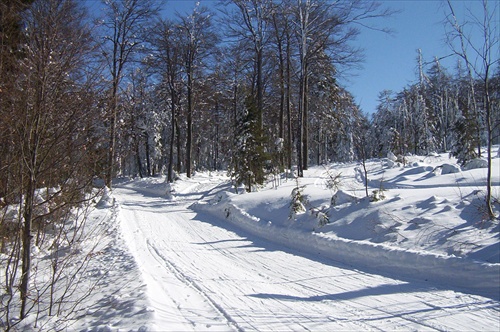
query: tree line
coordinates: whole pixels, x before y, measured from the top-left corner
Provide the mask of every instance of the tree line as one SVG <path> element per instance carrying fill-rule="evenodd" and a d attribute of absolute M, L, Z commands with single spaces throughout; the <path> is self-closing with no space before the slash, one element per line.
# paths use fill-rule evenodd
<path fill-rule="evenodd" d="M 395 13 L 379 3 L 370 1 L 290 0 L 221 0 L 210 9 L 197 4 L 189 14 L 163 15 L 170 7 L 156 0 L 111 0 L 89 2 L 73 0 L 2 0 L 0 10 L 0 179 L 1 237 L 18 243 L 12 247 L 13 262 L 21 262 L 20 282 L 21 320 L 29 313 L 31 246 L 43 240 L 44 229 L 67 218 L 71 210 L 91 200 L 96 178 L 111 188 L 114 177 L 166 174 L 168 182 L 174 182 L 176 173 L 186 173 L 189 178 L 197 170 L 227 170 L 237 184 L 251 191 L 271 173 L 277 174 L 294 169 L 300 178 L 310 165 L 338 161 L 351 161 L 384 156 L 390 151 L 400 155 L 450 151 L 463 163 L 482 155 L 480 146 L 487 146 L 491 161 L 491 144 L 499 142 L 499 101 L 498 36 L 495 32 L 494 13 L 485 2 L 484 18 L 475 17 L 485 37 L 478 46 L 468 39 L 450 4 L 446 22 L 450 47 L 457 59 L 456 75 L 450 75 L 437 58 L 432 64 L 423 64 L 419 56 L 419 81 L 396 93 L 383 91 L 376 111 L 371 118 L 364 114 L 339 79 L 361 64 L 362 52 L 352 44 L 362 27 L 381 28 L 371 25 Z M 8 208 L 17 204 L 19 213 L 8 213 Z M 13 291 L 14 275 L 7 290 Z M 39 196 L 41 188 L 47 188 L 45 195 Z"/>

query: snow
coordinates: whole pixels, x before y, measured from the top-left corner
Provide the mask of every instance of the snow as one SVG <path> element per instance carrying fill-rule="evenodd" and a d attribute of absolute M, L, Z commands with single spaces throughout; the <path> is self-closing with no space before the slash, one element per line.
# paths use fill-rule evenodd
<path fill-rule="evenodd" d="M 304 178 L 274 180 L 254 193 L 235 194 L 233 185 L 224 173 L 197 173 L 190 180 L 183 175 L 167 189 L 164 177 L 118 181 L 112 193 L 105 193 L 104 201 L 89 217 L 89 228 L 96 230 L 100 237 L 82 244 L 81 253 L 93 252 L 87 271 L 88 279 L 97 280 L 95 291 L 83 302 L 78 316 L 65 323 L 74 331 L 226 331 L 377 330 L 500 330 L 500 228 L 498 219 L 492 221 L 485 218 L 484 199 L 486 168 L 460 169 L 455 160 L 443 154 L 423 157 L 413 156 L 405 157 L 405 166 L 389 159 L 367 161 L 369 197 L 365 197 L 364 175 L 356 163 L 312 167 L 304 173 Z M 299 186 L 303 189 L 305 213 L 293 214 L 290 209 L 292 191 Z M 500 194 L 500 157 L 493 160 L 493 194 L 497 213 Z M 18 327 L 22 330 L 36 330 L 28 320 Z M 57 325 L 47 317 L 44 327 Z M 333 187 L 330 181 L 336 174 L 339 180 Z"/>

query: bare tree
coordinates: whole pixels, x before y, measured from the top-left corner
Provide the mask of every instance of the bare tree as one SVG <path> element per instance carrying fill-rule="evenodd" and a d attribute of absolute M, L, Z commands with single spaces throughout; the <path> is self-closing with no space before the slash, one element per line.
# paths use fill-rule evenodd
<path fill-rule="evenodd" d="M 111 0 L 102 2 L 105 4 L 105 16 L 102 22 L 102 26 L 106 29 L 104 39 L 102 53 L 104 57 L 109 71 L 111 86 L 108 103 L 109 137 L 108 157 L 105 175 L 105 183 L 110 189 L 112 185 L 112 179 L 115 169 L 118 105 L 119 87 L 124 76 L 126 65 L 134 60 L 134 57 L 143 45 L 143 41 L 145 37 L 146 25 L 152 22 L 153 17 L 157 14 L 159 9 L 154 0 Z"/>
<path fill-rule="evenodd" d="M 340 1 L 333 2 L 324 0 L 298 0 L 295 9 L 295 33 L 299 54 L 298 58 L 299 66 L 298 76 L 299 80 L 299 119 L 297 144 L 298 162 L 298 170 L 299 176 L 303 176 L 303 171 L 308 168 L 308 123 L 309 113 L 308 104 L 310 69 L 311 64 L 318 59 L 326 55 L 336 67 L 351 66 L 360 62 L 360 50 L 349 45 L 359 32 L 356 25 L 367 26 L 365 22 L 369 19 L 390 16 L 393 12 L 389 10 L 382 10 L 378 2 L 367 2 L 359 0 L 346 2 Z"/>
<path fill-rule="evenodd" d="M 470 20 L 461 24 L 456 15 L 450 0 L 446 0 L 449 12 L 446 18 L 447 25 L 450 29 L 447 33 L 448 44 L 455 55 L 460 57 L 465 62 L 470 82 L 473 98 L 474 96 L 474 76 L 478 78 L 481 83 L 480 87 L 484 100 L 487 140 L 487 158 L 488 162 L 487 181 L 486 207 L 489 218 L 495 218 L 491 202 L 492 151 L 493 133 L 492 115 L 493 117 L 490 86 L 490 79 L 493 74 L 494 67 L 500 63 L 499 38 L 498 23 L 498 3 L 494 2 L 490 5 L 487 0 L 482 0 L 482 11 L 481 16 L 474 14 L 470 10 Z M 463 28 L 468 24 L 472 25 L 472 29 L 477 29 L 481 39 L 473 39 Z M 459 45 L 454 44 L 457 41 Z"/>
<path fill-rule="evenodd" d="M 169 106 L 170 110 L 170 135 L 167 168 L 167 182 L 174 182 L 174 147 L 176 138 L 179 134 L 178 127 L 178 114 L 180 105 L 182 90 L 182 68 L 181 39 L 178 26 L 173 20 L 162 20 L 157 23 L 151 35 L 151 41 L 154 51 L 150 64 L 155 71 L 160 75 L 161 84 L 160 91 L 161 96 Z M 180 172 L 180 146 L 178 146 L 178 161 L 176 170 Z"/>
<path fill-rule="evenodd" d="M 191 15 L 180 18 L 181 22 L 179 26 L 182 46 L 177 46 L 182 48 L 184 69 L 186 74 L 187 96 L 187 131 L 186 154 L 186 172 L 189 178 L 192 174 L 193 126 L 194 98 L 195 74 L 200 72 L 202 65 L 203 67 L 202 59 L 206 60 L 215 47 L 217 40 L 217 36 L 212 27 L 212 20 L 210 12 L 206 8 L 196 5 Z"/>
<path fill-rule="evenodd" d="M 233 3 L 238 8 L 238 13 L 232 13 L 231 17 L 230 36 L 249 42 L 254 52 L 253 57 L 255 76 L 255 84 L 251 89 L 255 88 L 255 95 L 257 111 L 257 127 L 262 129 L 263 123 L 262 116 L 264 104 L 263 66 L 264 62 L 263 56 L 265 47 L 269 39 L 268 33 L 269 21 L 272 8 L 270 0 L 232 0 L 224 2 L 227 4 Z"/>
<path fill-rule="evenodd" d="M 286 158 L 286 168 L 292 169 L 292 138 L 291 93 L 292 89 L 291 84 L 291 66 L 292 56 L 291 52 L 292 44 L 291 36 L 292 32 L 291 25 L 292 19 L 291 0 L 282 0 L 281 2 L 274 4 L 271 13 L 272 30 L 278 59 L 279 92 L 280 97 L 278 138 L 284 144 L 285 152 L 280 152 L 280 166 L 284 167 Z"/>
<path fill-rule="evenodd" d="M 84 132 L 87 123 L 84 117 L 89 94 L 85 93 L 85 66 L 92 44 L 89 28 L 84 23 L 85 11 L 73 0 L 40 0 L 34 2 L 22 17 L 26 25 L 22 50 L 23 57 L 19 61 L 20 74 L 17 78 L 15 88 L 10 95 L 10 102 L 18 117 L 14 124 L 15 144 L 19 143 L 18 148 L 21 152 L 18 168 L 23 224 L 22 231 L 21 280 L 20 285 L 21 307 L 20 318 L 24 320 L 30 308 L 29 302 L 35 300 L 30 297 L 31 249 L 34 238 L 34 230 L 43 232 L 44 227 L 56 213 L 82 203 L 85 199 L 82 195 L 91 183 L 92 177 L 85 169 L 88 157 L 80 149 L 89 143 Z M 38 192 L 41 187 L 54 187 L 58 185 L 58 189 L 48 192 L 41 201 Z M 48 212 L 39 207 L 50 202 L 52 206 Z"/>
<path fill-rule="evenodd" d="M 11 79 L 19 75 L 19 60 L 22 56 L 19 46 L 23 40 L 21 15 L 23 11 L 27 9 L 31 0 L 8 0 L 0 2 L 0 117 L 2 120 L 0 122 L 0 196 L 6 204 L 10 203 L 18 199 L 20 186 L 16 182 L 17 173 L 18 168 L 17 161 L 19 157 L 19 152 L 12 143 L 15 135 L 14 128 L 18 118 L 12 107 L 11 93 L 15 90 L 15 80 Z"/>

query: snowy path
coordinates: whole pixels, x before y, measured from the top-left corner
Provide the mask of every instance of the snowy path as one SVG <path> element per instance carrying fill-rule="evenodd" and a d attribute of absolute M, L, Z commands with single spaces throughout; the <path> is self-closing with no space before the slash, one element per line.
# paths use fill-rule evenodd
<path fill-rule="evenodd" d="M 498 330 L 500 310 L 498 302 L 483 297 L 434 288 L 425 283 L 403 281 L 358 271 L 353 268 L 297 252 L 249 235 L 229 224 L 206 215 L 193 213 L 188 206 L 218 185 L 207 180 L 179 193 L 176 200 L 169 201 L 131 186 L 123 185 L 113 192 L 120 206 L 119 218 L 123 235 L 136 259 L 148 288 L 148 294 L 155 319 L 152 325 L 153 330 L 275 331 L 292 330 L 470 330 Z"/>

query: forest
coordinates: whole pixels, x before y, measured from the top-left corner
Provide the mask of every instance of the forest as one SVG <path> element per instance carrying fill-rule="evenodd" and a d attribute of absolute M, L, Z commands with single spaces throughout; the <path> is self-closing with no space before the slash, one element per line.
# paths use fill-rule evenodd
<path fill-rule="evenodd" d="M 443 18 L 448 32 L 446 38 L 456 63 L 455 68 L 445 68 L 438 57 L 431 63 L 424 63 L 420 51 L 414 55 L 419 77 L 401 91 L 381 91 L 377 110 L 361 110 L 352 94 L 339 82 L 362 62 L 362 52 L 352 45 L 362 26 L 369 26 L 374 21 L 383 26 L 384 19 L 398 14 L 385 3 L 358 0 L 348 1 L 310 0 L 222 0 L 210 9 L 198 4 L 189 15 L 177 14 L 165 19 L 168 3 L 154 0 L 102 0 L 98 12 L 88 9 L 88 2 L 76 0 L 2 0 L 0 7 L 0 233 L 3 249 L 13 243 L 12 255 L 20 265 L 21 320 L 26 315 L 30 272 L 30 245 L 44 243 L 46 231 L 74 213 L 74 208 L 95 199 L 94 187 L 101 182 L 110 189 L 116 177 L 147 177 L 165 174 L 172 183 L 181 172 L 190 177 L 197 171 L 224 170 L 234 179 L 235 184 L 253 192 L 269 175 L 284 174 L 300 177 L 309 166 L 334 162 L 363 161 L 393 154 L 404 164 L 406 156 L 413 154 L 426 155 L 448 152 L 457 158 L 462 167 L 480 157 L 491 162 L 492 145 L 500 143 L 500 73 L 498 23 L 498 4 L 484 3 L 482 16 L 463 20 L 455 15 L 452 1 L 443 2 L 449 16 Z M 473 39 L 463 31 L 466 25 L 480 30 L 482 39 Z M 16 277 L 14 272 L 6 287 L 12 291 Z M 481 147 L 487 147 L 488 155 L 481 155 Z"/>

